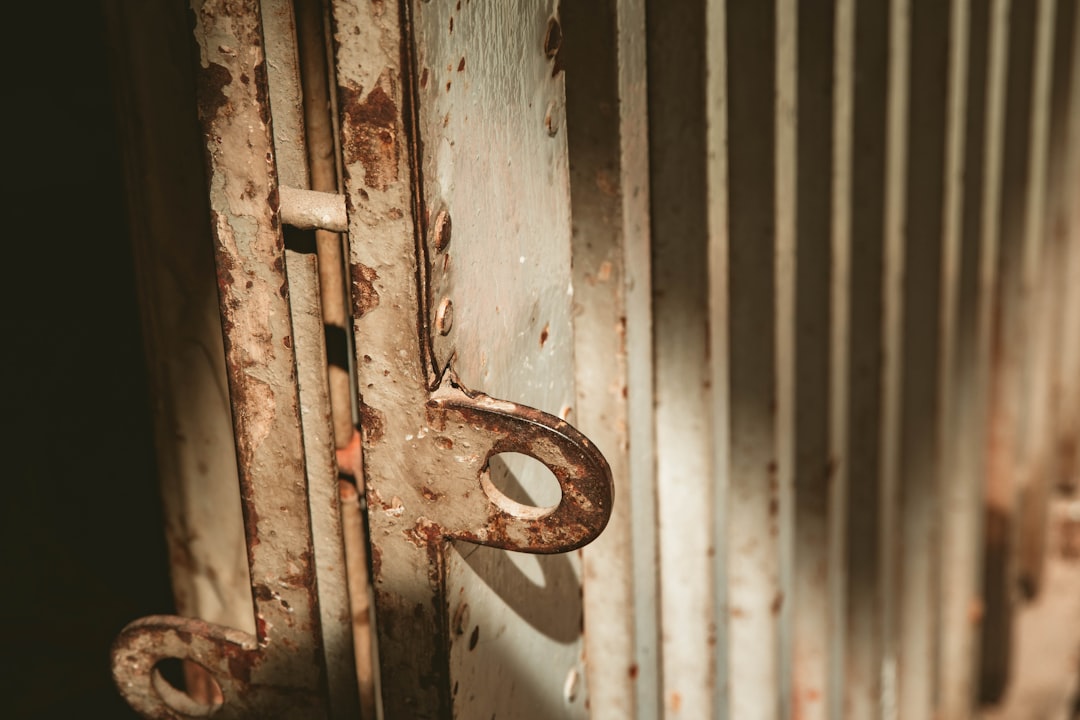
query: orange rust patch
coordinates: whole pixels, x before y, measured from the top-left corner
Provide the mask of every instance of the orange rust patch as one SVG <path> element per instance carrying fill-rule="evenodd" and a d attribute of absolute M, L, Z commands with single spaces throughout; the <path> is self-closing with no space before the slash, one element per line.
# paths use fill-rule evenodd
<path fill-rule="evenodd" d="M 383 191 L 399 178 L 400 144 L 398 140 L 398 109 L 392 97 L 394 87 L 385 72 L 375 87 L 364 98 L 362 88 L 344 87 L 341 94 L 345 121 L 342 135 L 345 139 L 343 150 L 346 165 L 362 164 L 364 170 L 364 183 L 367 187 Z"/>

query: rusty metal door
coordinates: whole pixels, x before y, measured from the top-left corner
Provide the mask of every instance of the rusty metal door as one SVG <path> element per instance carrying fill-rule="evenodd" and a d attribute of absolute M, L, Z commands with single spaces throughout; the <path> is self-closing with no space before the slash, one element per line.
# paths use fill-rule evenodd
<path fill-rule="evenodd" d="M 192 2 L 197 56 L 195 75 L 221 319 L 174 315 L 176 298 L 147 281 L 152 321 L 173 329 L 155 338 L 159 357 L 184 351 L 175 336 L 212 361 L 197 378 L 178 372 L 159 379 L 158 393 L 173 400 L 161 413 L 160 443 L 184 461 L 164 474 L 172 551 L 180 616 L 144 618 L 126 627 L 114 647 L 114 674 L 125 697 L 146 716 L 431 717 L 586 717 L 590 712 L 622 717 L 634 703 L 634 625 L 627 452 L 626 286 L 620 225 L 616 18 L 613 7 L 579 11 L 577 52 L 605 66 L 578 89 L 582 190 L 572 192 L 560 12 L 555 3 L 220 2 Z M 117 34 L 138 22 L 177 23 L 177 13 L 113 4 Z M 175 274 L 165 242 L 151 231 L 143 250 L 147 272 L 167 281 Z M 608 542 L 584 557 L 575 550 L 598 536 L 612 517 L 613 472 L 621 490 Z M 175 431 L 189 425 L 218 428 L 203 443 L 176 442 Z M 147 78 L 131 102 L 154 113 L 160 91 Z M 187 271 L 203 301 L 211 295 L 206 262 Z M 618 667 L 585 664 L 590 637 L 594 655 L 623 654 Z M 169 683 L 162 663 L 182 659 L 186 684 Z M 222 440 L 230 404 L 236 457 Z M 126 40 L 139 61 L 161 51 Z M 644 198 L 628 216 L 644 233 Z M 596 633 L 585 633 L 585 606 L 594 606 Z M 578 421 L 593 426 L 598 446 L 574 428 Z M 149 217 L 164 233 L 170 208 Z M 608 105 L 598 116 L 587 102 L 600 94 Z M 190 393 L 208 385 L 219 388 L 213 398 Z M 159 152 L 157 137 L 140 149 Z"/>
<path fill-rule="evenodd" d="M 191 0 L 190 6 L 108 0 L 131 117 L 127 131 L 138 262 L 159 408 L 157 434 L 178 615 L 136 619 L 114 645 L 113 670 L 122 694 L 146 717 L 479 718 L 969 718 L 1009 682 L 1015 608 L 1040 588 L 1050 487 L 1076 478 L 1080 409 L 1080 17 L 1076 0 L 769 0 L 602 0 Z"/>

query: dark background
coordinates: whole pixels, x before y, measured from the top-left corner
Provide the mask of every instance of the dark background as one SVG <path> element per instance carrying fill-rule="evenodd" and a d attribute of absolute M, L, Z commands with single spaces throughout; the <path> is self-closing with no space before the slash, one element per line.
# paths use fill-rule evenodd
<path fill-rule="evenodd" d="M 113 637 L 126 623 L 144 615 L 172 610 L 153 446 L 151 419 L 103 17 L 98 2 L 23 3 L 6 21 L 3 174 L 5 220 L 2 244 L 3 292 L 3 455 L 2 590 L 4 718 L 134 718 L 112 686 L 108 651 Z"/>

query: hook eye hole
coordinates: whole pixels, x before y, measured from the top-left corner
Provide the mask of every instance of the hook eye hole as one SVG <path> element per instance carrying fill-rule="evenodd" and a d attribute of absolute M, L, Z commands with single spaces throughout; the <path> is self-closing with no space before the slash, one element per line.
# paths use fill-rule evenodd
<path fill-rule="evenodd" d="M 224 696 L 220 685 L 207 668 L 193 661 L 176 658 L 164 658 L 156 663 L 151 673 L 151 680 L 154 690 L 169 708 L 186 717 L 200 718 L 213 716 L 224 705 Z"/>
<path fill-rule="evenodd" d="M 480 473 L 481 484 L 490 501 L 511 516 L 526 520 L 535 520 L 555 511 L 562 499 L 562 488 L 551 470 L 541 461 L 529 455 L 513 452 L 503 452 L 491 456 Z"/>

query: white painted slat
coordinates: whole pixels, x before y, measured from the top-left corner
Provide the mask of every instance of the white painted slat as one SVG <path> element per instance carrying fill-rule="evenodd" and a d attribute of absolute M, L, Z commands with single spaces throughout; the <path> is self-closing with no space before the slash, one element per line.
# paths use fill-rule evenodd
<path fill-rule="evenodd" d="M 645 0 L 619 0 L 615 1 L 618 44 L 618 92 L 620 104 L 620 137 L 623 251 L 625 270 L 625 338 L 627 365 L 629 444 L 628 454 L 631 513 L 634 540 L 632 551 L 635 656 L 637 665 L 635 691 L 637 719 L 652 720 L 661 714 L 661 675 L 657 564 L 657 517 L 653 373 L 649 153 Z"/>
<path fill-rule="evenodd" d="M 503 3 L 414 3 L 423 189 L 428 209 L 447 208 L 454 224 L 448 253 L 453 285 L 435 291 L 453 299 L 454 367 L 465 386 L 574 420 L 574 331 L 571 316 L 574 290 L 571 279 L 570 199 L 563 76 L 544 52 L 550 19 L 558 16 L 558 3 L 542 0 L 519 0 Z M 453 699 L 455 716 L 465 718 L 510 715 L 524 718 L 585 717 L 588 696 L 583 661 L 580 562 L 578 555 L 532 556 L 463 544 L 447 556 L 447 583 L 451 618 L 466 605 L 472 625 L 450 648 L 451 685 L 460 689 Z M 547 472 L 534 463 L 494 460 L 491 471 L 542 507 L 559 499 Z M 469 637 L 474 627 L 479 628 L 476 642 Z"/>
<path fill-rule="evenodd" d="M 730 495 L 730 419 L 731 397 L 730 372 L 730 318 L 729 279 L 730 275 L 729 198 L 730 185 L 729 162 L 727 19 L 726 4 L 722 2 L 706 3 L 706 85 L 705 89 L 708 204 L 708 238 L 707 259 L 709 271 L 708 318 L 708 342 L 713 443 L 711 456 L 714 488 L 711 537 L 714 556 L 711 592 L 714 597 L 714 626 L 716 634 L 712 658 L 716 680 L 710 716 L 723 720 L 732 718 L 732 700 L 731 605 L 729 599 L 729 538 L 726 518 Z"/>
<path fill-rule="evenodd" d="M 616 2 L 565 5 L 562 9 L 563 43 L 558 62 L 567 69 L 567 128 L 571 168 L 570 185 L 573 216 L 574 345 L 577 397 L 572 420 L 606 454 L 616 487 L 612 516 L 603 534 L 583 551 L 586 674 L 589 688 L 589 716 L 597 720 L 656 716 L 658 679 L 655 663 L 643 673 L 639 649 L 644 645 L 656 658 L 655 578 L 655 502 L 651 495 L 635 491 L 635 479 L 652 488 L 652 473 L 634 475 L 630 458 L 631 422 L 644 423 L 651 432 L 651 382 L 641 387 L 630 382 L 631 364 L 652 362 L 649 338 L 627 338 L 628 325 L 649 328 L 649 306 L 628 308 L 628 275 L 648 275 L 647 239 L 629 237 L 647 227 L 637 216 L 644 210 L 647 222 L 647 196 L 634 191 L 647 185 L 647 156 L 629 157 L 625 148 L 647 148 L 646 126 L 632 113 L 645 111 L 641 101 L 626 103 L 624 91 L 637 86 L 644 95 L 645 64 L 642 52 L 630 55 L 618 44 L 644 44 L 643 28 L 628 36 L 618 32 Z M 649 560 L 645 576 L 635 574 L 634 555 L 644 555 Z M 638 639 L 638 617 L 654 620 L 651 628 L 644 626 L 645 637 Z M 652 687 L 647 704 L 639 706 L 639 687 Z M 641 260 L 628 246 L 646 250 L 644 267 L 630 265 Z M 632 402 L 641 407 L 643 394 L 645 403 L 641 416 L 628 413 Z M 628 143 L 623 132 L 638 133 Z M 638 223 L 636 229 L 627 225 L 628 216 Z"/>
<path fill-rule="evenodd" d="M 729 360 L 728 373 L 730 450 L 728 503 L 726 516 L 728 593 L 730 714 L 734 719 L 777 718 L 781 713 L 780 619 L 785 600 L 781 582 L 782 504 L 790 499 L 790 485 L 782 488 L 781 481 L 790 477 L 790 456 L 780 456 L 780 423 L 790 412 L 789 378 L 781 383 L 777 357 L 780 323 L 788 323 L 777 297 L 777 274 L 791 252 L 778 225 L 775 117 L 775 84 L 777 60 L 776 9 L 771 3 L 730 3 L 726 15 L 728 127 L 728 256 Z"/>
<path fill-rule="evenodd" d="M 713 386 L 709 368 L 710 332 L 707 218 L 707 204 L 714 196 L 706 184 L 706 121 L 704 56 L 706 37 L 701 21 L 704 3 L 649 3 L 647 23 L 649 75 L 648 79 L 652 244 L 652 281 L 656 450 L 656 486 L 663 718 L 711 718 L 716 713 L 715 618 L 714 567 L 717 481 L 713 465 L 714 420 L 711 416 Z"/>

